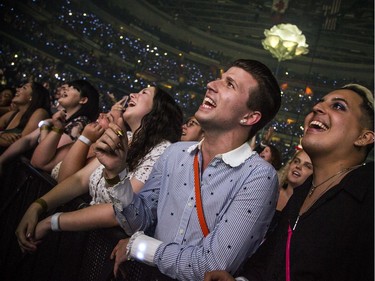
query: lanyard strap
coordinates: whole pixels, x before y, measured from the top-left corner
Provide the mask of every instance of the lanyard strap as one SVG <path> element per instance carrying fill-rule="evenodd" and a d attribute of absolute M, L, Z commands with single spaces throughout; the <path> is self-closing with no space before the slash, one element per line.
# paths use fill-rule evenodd
<path fill-rule="evenodd" d="M 200 188 L 199 165 L 198 156 L 198 151 L 195 155 L 194 160 L 194 181 L 195 189 L 196 205 L 199 222 L 202 231 L 205 238 L 209 233 L 209 231 L 204 215 L 202 203 Z"/>
<path fill-rule="evenodd" d="M 291 239 L 293 232 L 289 224 L 288 225 L 288 233 L 286 247 L 286 272 L 285 270 L 286 276 L 286 281 L 290 281 L 291 280 L 290 277 L 290 245 Z"/>

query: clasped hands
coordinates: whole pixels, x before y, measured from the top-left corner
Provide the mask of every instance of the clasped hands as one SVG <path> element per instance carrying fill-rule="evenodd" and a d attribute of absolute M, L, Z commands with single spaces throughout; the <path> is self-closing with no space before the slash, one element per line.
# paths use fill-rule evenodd
<path fill-rule="evenodd" d="M 105 167 L 105 171 L 106 177 L 111 178 L 117 176 L 120 172 L 124 170 L 127 166 L 126 161 L 128 149 L 128 139 L 123 118 L 119 117 L 117 123 L 110 123 L 108 128 L 100 138 L 96 142 L 94 151 L 97 158 Z"/>

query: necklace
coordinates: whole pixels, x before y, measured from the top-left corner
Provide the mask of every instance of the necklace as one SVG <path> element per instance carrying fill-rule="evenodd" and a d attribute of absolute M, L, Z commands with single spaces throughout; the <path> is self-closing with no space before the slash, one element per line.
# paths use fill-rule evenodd
<path fill-rule="evenodd" d="M 315 185 L 312 181 L 312 186 L 308 194 L 308 198 L 309 196 L 310 198 L 316 189 L 317 188 L 330 180 L 348 171 L 350 171 L 363 165 L 364 164 L 360 164 L 355 166 L 343 169 L 338 172 L 332 176 L 331 176 L 327 179 L 320 183 L 321 184 Z"/>
<path fill-rule="evenodd" d="M 345 172 L 353 170 L 363 165 L 365 165 L 365 163 L 363 163 L 361 164 L 341 170 L 337 173 L 330 177 L 328 179 L 317 185 L 314 185 L 312 182 L 312 189 L 311 187 L 309 194 L 308 192 L 308 197 L 312 197 L 311 196 L 316 188 L 322 185 L 327 182 L 331 179 Z M 312 202 L 309 205 L 306 211 L 322 196 L 326 193 L 333 184 L 335 182 L 331 182 L 323 191 L 321 195 Z M 302 215 L 301 211 L 300 211 L 297 216 L 296 220 L 292 229 L 294 231 L 296 228 L 300 218 Z"/>

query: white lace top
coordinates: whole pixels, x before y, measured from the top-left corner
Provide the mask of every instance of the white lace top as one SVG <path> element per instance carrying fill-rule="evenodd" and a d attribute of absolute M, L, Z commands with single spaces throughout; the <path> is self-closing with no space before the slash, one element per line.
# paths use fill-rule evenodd
<path fill-rule="evenodd" d="M 163 141 L 154 147 L 140 162 L 140 163 L 136 169 L 128 174 L 130 179 L 135 178 L 140 181 L 144 183 L 146 182 L 150 174 L 154 164 L 160 156 L 171 143 L 168 141 Z M 103 203 L 113 203 L 109 196 L 109 194 L 105 185 L 105 181 L 102 175 L 103 173 L 104 165 L 100 165 L 90 176 L 89 187 L 90 194 L 92 198 L 90 205 L 98 204 Z"/>

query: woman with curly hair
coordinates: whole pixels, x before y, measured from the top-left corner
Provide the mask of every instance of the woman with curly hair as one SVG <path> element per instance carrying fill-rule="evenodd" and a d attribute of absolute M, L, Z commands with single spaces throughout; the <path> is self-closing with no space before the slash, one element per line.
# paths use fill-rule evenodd
<path fill-rule="evenodd" d="M 180 140 L 182 129 L 183 116 L 182 111 L 171 96 L 158 87 L 153 86 L 144 89 L 137 93 L 132 93 L 126 107 L 121 117 L 117 123 L 126 124 L 131 130 L 130 135 L 128 132 L 129 144 L 129 148 L 126 160 L 128 167 L 130 181 L 135 192 L 139 192 L 147 180 L 150 173 L 155 162 L 168 146 L 172 143 Z M 16 231 L 19 240 L 26 241 L 28 243 L 21 242 L 24 251 L 35 251 L 37 248 L 37 244 L 33 242 L 31 238 L 40 216 L 46 211 L 51 210 L 83 194 L 89 190 L 91 197 L 91 205 L 106 203 L 112 203 L 106 184 L 110 179 L 106 178 L 104 167 L 96 158 L 83 168 L 57 185 L 46 194 L 31 204 L 21 221 Z M 126 137 L 122 131 L 118 133 Z M 106 214 L 97 214 L 100 216 Z M 113 153 L 117 153 L 114 149 Z"/>

